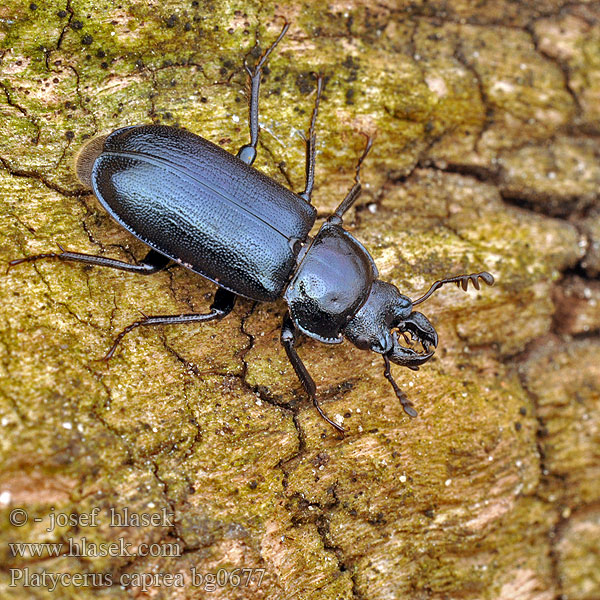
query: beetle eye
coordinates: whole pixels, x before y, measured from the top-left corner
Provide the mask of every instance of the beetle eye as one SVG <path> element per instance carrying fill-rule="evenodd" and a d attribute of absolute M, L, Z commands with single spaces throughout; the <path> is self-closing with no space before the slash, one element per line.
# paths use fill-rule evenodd
<path fill-rule="evenodd" d="M 92 189 L 91 174 L 96 159 L 102 152 L 107 135 L 101 135 L 93 138 L 84 144 L 75 158 L 75 168 L 77 176 L 80 182 L 88 188 Z"/>

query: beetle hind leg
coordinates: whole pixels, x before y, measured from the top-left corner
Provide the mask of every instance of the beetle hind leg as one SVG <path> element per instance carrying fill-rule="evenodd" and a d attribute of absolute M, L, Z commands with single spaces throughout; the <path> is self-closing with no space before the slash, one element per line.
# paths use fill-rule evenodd
<path fill-rule="evenodd" d="M 322 409 L 319 404 L 316 395 L 316 385 L 294 347 L 298 336 L 298 330 L 294 325 L 288 313 L 286 313 L 283 322 L 281 333 L 281 342 L 285 349 L 287 355 L 305 391 L 312 401 L 315 407 L 323 419 L 341 433 L 344 433 L 345 429 L 329 418 Z"/>
<path fill-rule="evenodd" d="M 46 253 L 13 260 L 8 263 L 8 270 L 17 265 L 30 262 L 34 262 L 45 259 L 58 259 L 62 261 L 78 262 L 91 265 L 107 267 L 134 273 L 149 275 L 155 273 L 165 268 L 170 262 L 169 258 L 152 249 L 148 253 L 138 264 L 132 264 L 122 261 L 101 256 L 65 251 L 59 243 L 60 252 L 50 253 Z"/>
<path fill-rule="evenodd" d="M 208 313 L 198 314 L 194 313 L 190 314 L 146 316 L 141 320 L 133 322 L 122 330 L 115 339 L 113 345 L 102 360 L 108 361 L 114 354 L 118 346 L 124 337 L 130 332 L 140 326 L 184 324 L 195 322 L 205 322 L 213 320 L 219 320 L 225 317 L 233 310 L 237 296 L 231 291 L 220 288 L 215 293 L 213 302 Z"/>

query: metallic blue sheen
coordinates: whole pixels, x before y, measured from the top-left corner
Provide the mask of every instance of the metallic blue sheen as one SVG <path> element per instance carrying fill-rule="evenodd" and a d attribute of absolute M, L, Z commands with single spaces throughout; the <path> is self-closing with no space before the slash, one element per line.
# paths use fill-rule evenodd
<path fill-rule="evenodd" d="M 316 210 L 300 197 L 214 144 L 185 130 L 158 125 L 121 128 L 108 136 L 92 170 L 92 185 L 98 199 L 115 220 L 150 247 L 236 294 L 260 301 L 272 301 L 281 296 L 295 266 L 295 242 L 305 240 L 316 218 Z"/>
<path fill-rule="evenodd" d="M 291 318 L 302 333 L 325 343 L 340 343 L 343 338 L 341 332 L 368 297 L 371 286 L 377 275 L 377 270 L 371 257 L 361 244 L 338 224 L 325 223 L 304 256 L 283 297 L 288 302 Z"/>

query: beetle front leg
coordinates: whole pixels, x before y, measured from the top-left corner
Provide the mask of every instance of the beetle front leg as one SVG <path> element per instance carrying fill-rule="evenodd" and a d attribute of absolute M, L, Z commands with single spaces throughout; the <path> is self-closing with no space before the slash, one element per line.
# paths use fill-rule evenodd
<path fill-rule="evenodd" d="M 46 253 L 13 260 L 8 263 L 8 269 L 23 263 L 33 262 L 44 259 L 58 259 L 62 261 L 68 261 L 77 262 L 99 266 L 108 267 L 129 272 L 147 275 L 155 273 L 165 268 L 170 262 L 169 258 L 152 249 L 148 253 L 138 264 L 132 264 L 122 261 L 101 256 L 66 251 L 58 244 L 61 252 L 53 253 Z"/>
<path fill-rule="evenodd" d="M 312 401 L 315 407 L 323 419 L 340 432 L 344 433 L 345 429 L 329 418 L 323 411 L 318 402 L 316 395 L 316 385 L 299 356 L 295 348 L 295 344 L 298 337 L 298 331 L 287 312 L 283 321 L 281 333 L 281 342 L 285 349 L 287 355 L 304 389 Z"/>
<path fill-rule="evenodd" d="M 213 303 L 210 308 L 210 312 L 202 314 L 167 315 L 151 316 L 146 316 L 141 320 L 132 323 L 121 331 L 115 339 L 113 345 L 102 360 L 108 361 L 113 356 L 116 349 L 124 336 L 139 326 L 184 324 L 195 322 L 203 322 L 222 319 L 233 310 L 237 296 L 231 291 L 219 288 L 215 294 Z"/>
<path fill-rule="evenodd" d="M 414 418 L 418 414 L 412 403 L 402 391 L 393 378 L 391 374 L 390 361 L 384 353 L 383 357 L 385 366 L 384 375 L 390 383 L 406 414 Z"/>

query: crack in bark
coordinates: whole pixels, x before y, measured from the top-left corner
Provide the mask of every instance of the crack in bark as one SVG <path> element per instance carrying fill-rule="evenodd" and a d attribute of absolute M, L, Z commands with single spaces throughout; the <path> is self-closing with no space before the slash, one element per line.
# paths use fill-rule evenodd
<path fill-rule="evenodd" d="M 11 344 L 6 339 L 7 332 L 11 329 L 8 319 L 3 317 L 4 327 L 0 331 L 0 342 L 5 349 L 5 354 L 2 361 L 8 377 L 10 378 L 12 370 L 10 366 L 12 361 L 10 359 L 13 353 Z M 13 397 L 13 395 L 4 390 L 3 393 L 8 400 L 15 413 L 22 424 L 27 424 L 30 420 L 27 416 L 21 409 L 17 399 Z"/>
<path fill-rule="evenodd" d="M 94 131 L 90 134 L 92 138 L 97 134 L 98 130 L 98 124 L 97 119 L 95 115 L 86 105 L 80 88 L 81 80 L 79 72 L 73 65 L 70 64 L 66 67 L 73 72 L 75 76 L 76 86 L 76 93 L 80 107 L 85 114 L 89 115 L 91 119 L 94 126 Z"/>
<path fill-rule="evenodd" d="M 71 5 L 71 0 L 67 0 L 65 10 L 69 15 L 68 21 L 63 27 L 60 34 L 56 44 L 56 50 L 59 50 L 61 47 L 63 39 L 71 25 L 71 22 L 74 16 L 74 12 Z"/>
<path fill-rule="evenodd" d="M 340 501 L 336 491 L 337 481 L 328 490 L 333 499 L 329 502 L 323 503 L 314 501 L 308 502 L 300 492 L 295 492 L 288 497 L 287 508 L 290 513 L 292 524 L 295 528 L 307 524 L 313 524 L 320 538 L 325 551 L 335 555 L 339 574 L 348 573 L 352 583 L 352 597 L 356 600 L 363 600 L 363 595 L 359 592 L 356 566 L 348 562 L 342 547 L 335 545 L 332 539 L 330 529 L 330 517 L 327 515 L 340 506 Z M 332 579 L 327 579 L 320 589 L 330 584 Z"/>
<path fill-rule="evenodd" d="M 337 481 L 330 488 L 334 500 L 326 505 L 320 506 L 321 512 L 316 521 L 316 528 L 322 540 L 324 549 L 334 553 L 336 555 L 338 566 L 340 573 L 348 572 L 352 582 L 352 597 L 356 600 L 363 600 L 363 596 L 359 591 L 357 577 L 357 570 L 356 565 L 350 564 L 345 556 L 344 549 L 334 544 L 331 534 L 330 527 L 330 519 L 327 514 L 340 505 L 340 501 L 336 489 Z"/>
<path fill-rule="evenodd" d="M 290 471 L 286 467 L 293 461 L 304 455 L 306 451 L 306 438 L 299 421 L 299 410 L 297 406 L 278 402 L 272 398 L 268 392 L 259 386 L 252 386 L 247 380 L 248 364 L 245 356 L 254 348 L 255 336 L 246 330 L 247 321 L 254 312 L 255 304 L 248 313 L 241 318 L 240 332 L 248 337 L 248 344 L 240 353 L 242 368 L 241 374 L 219 373 L 219 375 L 237 377 L 247 390 L 259 395 L 261 400 L 290 412 L 298 435 L 299 449 L 292 457 L 281 460 L 277 466 L 283 473 L 282 484 L 286 490 Z M 340 504 L 334 489 L 334 501 L 322 506 L 316 503 L 321 513 L 316 515 L 314 521 L 325 550 L 335 553 L 338 560 L 338 567 L 341 572 L 350 571 L 353 583 L 353 597 L 360 600 L 354 567 L 348 568 L 342 548 L 335 546 L 331 538 L 330 520 L 327 514 Z M 486 168 L 473 165 L 450 164 L 445 169 L 435 165 L 431 168 L 442 172 L 455 173 L 472 177 L 478 180 L 498 186 L 498 173 Z M 32 171 L 12 169 L 6 159 L 0 158 L 7 171 L 12 175 L 37 179 L 47 187 L 68 197 L 75 197 L 83 201 L 81 192 L 65 190 L 46 180 L 43 174 Z M 574 100 L 578 115 L 582 114 L 578 97 L 571 88 L 569 81 L 570 74 L 567 66 L 540 50 L 530 22 L 524 27 L 514 27 L 521 31 L 526 31 L 531 35 L 535 49 L 543 56 L 558 65 L 564 75 L 566 88 Z M 469 64 L 464 55 L 461 43 L 455 52 L 455 58 L 473 74 L 477 82 L 483 105 L 488 108 L 492 106 L 485 94 L 485 89 L 476 68 Z M 121 433 L 115 429 L 105 420 L 95 406 L 92 411 L 97 420 L 120 440 L 130 460 L 134 462 L 130 445 L 122 441 Z M 161 478 L 157 462 L 152 458 L 151 462 L 153 475 L 161 486 L 165 500 L 175 514 L 175 504 L 169 496 L 167 483 Z M 194 375 L 199 376 L 203 375 L 194 364 L 189 362 L 167 343 L 162 335 L 164 348 L 179 361 L 186 370 L 191 368 Z M 543 451 L 540 440 L 544 425 L 536 410 L 535 417 L 539 425 L 536 442 L 540 459 L 542 478 L 546 477 Z M 201 439 L 201 431 L 188 400 L 186 408 L 190 415 L 191 422 L 196 428 L 196 434 L 186 452 L 189 457 L 194 447 Z M 409 177 L 417 167 L 421 166 L 433 144 L 449 131 L 445 131 L 429 143 L 426 149 L 422 151 L 405 179 Z M 554 544 L 550 541 L 551 557 L 554 570 L 553 575 L 556 589 L 560 589 L 560 582 L 556 561 Z M 64 36 L 70 25 L 74 13 L 68 0 L 66 9 L 70 14 L 68 23 L 64 26 L 55 49 L 60 49 Z M 522 387 L 530 397 L 534 412 L 537 407 L 537 400 L 527 386 L 521 373 L 517 370 Z M 486 112 L 486 120 L 477 137 L 474 147 L 477 152 L 483 134 L 490 122 L 490 116 Z M 111 390 L 98 374 L 88 369 L 97 376 L 107 395 L 107 404 L 109 408 L 112 401 Z M 91 242 L 105 251 L 103 244 L 94 238 L 85 222 L 81 223 Z M 158 94 L 159 86 L 155 72 L 163 67 L 148 69 L 152 77 L 154 91 Z M 18 109 L 26 117 L 27 112 L 16 103 L 11 104 L 10 94 L 4 85 L 0 84 L 6 95 L 8 103 Z M 63 305 L 68 312 L 81 323 L 100 329 L 99 327 L 81 320 L 64 302 L 54 301 Z M 79 88 L 79 73 L 71 66 L 77 80 L 77 92 L 82 109 L 90 113 L 88 109 L 84 107 Z M 174 286 L 172 273 L 169 272 L 169 287 L 175 299 L 181 301 L 177 296 Z M 154 95 L 151 95 L 151 118 L 157 118 Z M 180 539 L 175 526 L 172 533 L 183 543 L 184 553 L 193 551 L 193 548 L 187 549 L 187 545 Z M 464 239 L 445 222 L 444 226 L 460 238 Z M 566 521 L 559 516 L 555 531 Z M 14 215 L 11 215 L 34 235 L 34 230 L 30 229 Z M 291 180 L 282 168 L 282 172 L 291 188 Z M 190 297 L 182 300 L 193 309 Z M 132 256 L 131 252 L 119 245 L 114 245 Z M 115 299 L 115 307 L 111 314 L 111 325 L 117 306 Z M 271 150 L 261 143 L 262 147 L 273 157 Z M 50 287 L 40 272 L 40 277 L 51 292 Z M 535 345 L 540 338 L 531 341 L 530 346 Z M 518 357 L 509 357 L 510 361 L 520 359 L 522 355 Z M 140 557 L 136 558 L 122 568 L 126 568 Z M 59 162 L 63 159 L 68 145 L 64 150 Z M 165 449 L 159 449 L 156 454 L 163 453 Z M 418 10 L 408 12 L 417 15 Z M 503 196 L 505 200 L 517 200 Z M 483 23 L 473 21 L 478 25 Z M 96 127 L 95 117 L 92 115 Z M 94 213 L 89 212 L 86 217 Z M 414 39 L 415 30 L 412 35 Z"/>
<path fill-rule="evenodd" d="M 198 310 L 192 300 L 191 296 L 186 294 L 185 298 L 179 298 L 175 287 L 174 274 L 172 269 L 168 268 L 164 270 L 168 276 L 169 280 L 169 287 L 171 294 L 173 298 L 176 302 L 183 302 L 189 307 L 190 311 L 195 312 Z"/>
<path fill-rule="evenodd" d="M 284 412 L 291 413 L 293 420 L 299 411 L 296 407 L 276 399 L 263 386 L 257 385 L 252 385 L 247 381 L 248 365 L 246 359 L 246 355 L 253 349 L 255 341 L 255 336 L 246 329 L 247 320 L 253 315 L 257 305 L 255 301 L 248 313 L 242 317 L 241 321 L 240 332 L 244 335 L 248 337 L 249 342 L 247 347 L 240 352 L 240 357 L 242 364 L 242 371 L 240 379 L 245 388 L 253 394 L 258 396 L 265 403 L 283 410 Z M 302 433 L 298 430 L 299 436 Z"/>
<path fill-rule="evenodd" d="M 11 211 L 7 211 L 7 215 L 15 219 L 15 221 L 25 229 L 31 234 L 34 235 L 36 234 L 36 230 L 21 219 L 18 215 Z M 25 246 L 20 239 L 21 245 L 21 249 L 25 249 Z M 8 273 L 8 267 L 7 270 Z"/>
<path fill-rule="evenodd" d="M 523 30 L 528 33 L 536 52 L 557 67 L 562 74 L 564 88 L 570 96 L 575 106 L 575 112 L 574 119 L 576 120 L 581 118 L 583 114 L 583 110 L 577 94 L 570 84 L 571 74 L 568 64 L 557 57 L 550 54 L 540 48 L 540 41 L 538 36 L 535 31 L 535 22 L 541 19 L 535 19 L 526 24 Z"/>
<path fill-rule="evenodd" d="M 529 344 L 527 349 L 512 360 L 506 364 L 512 365 L 520 382 L 522 388 L 530 401 L 534 418 L 538 424 L 535 441 L 539 459 L 539 467 L 540 477 L 537 488 L 529 495 L 538 499 L 551 509 L 552 505 L 548 500 L 539 494 L 540 488 L 544 481 L 548 481 L 550 477 L 550 472 L 545 463 L 545 453 L 542 444 L 542 438 L 547 434 L 544 420 L 537 414 L 538 400 L 537 395 L 530 390 L 524 375 L 518 366 L 537 344 L 540 338 L 536 338 Z M 554 586 L 557 591 L 561 589 L 561 579 L 558 570 L 558 563 L 556 559 L 556 537 L 551 535 L 549 531 L 548 541 L 548 545 L 550 553 L 551 575 Z M 560 514 L 557 510 L 556 521 L 552 527 L 553 531 L 561 520 Z M 562 488 L 565 489 L 565 482 L 559 477 L 554 476 L 554 481 L 558 482 L 562 482 Z"/>
<path fill-rule="evenodd" d="M 466 57 L 461 37 L 459 35 L 453 56 L 473 77 L 476 83 L 482 105 L 485 107 L 485 116 L 484 121 L 478 132 L 473 144 L 473 149 L 476 153 L 480 153 L 480 144 L 483 137 L 493 122 L 493 112 L 494 106 L 487 94 L 484 83 L 478 70 Z"/>
<path fill-rule="evenodd" d="M 179 541 L 184 549 L 187 548 L 187 544 L 183 538 L 181 537 L 177 527 L 177 521 L 176 517 L 177 511 L 175 502 L 169 497 L 169 487 L 166 481 L 162 479 L 159 473 L 159 467 L 156 461 L 151 458 L 150 462 L 154 476 L 162 489 L 163 496 L 170 509 L 175 521 L 173 526 L 165 531 L 165 535 L 172 533 L 175 539 Z"/>
<path fill-rule="evenodd" d="M 389 13 L 390 17 L 400 21 L 408 17 L 417 17 L 436 23 L 448 23 L 458 25 L 470 25 L 488 28 L 499 28 L 519 31 L 523 31 L 529 21 L 524 21 L 524 25 L 503 22 L 506 15 L 502 14 L 499 18 L 481 18 L 474 16 L 466 18 L 451 9 L 450 4 L 445 2 L 442 10 L 437 4 L 420 3 L 422 4 L 413 3 L 404 8 L 393 10 L 387 5 L 379 3 L 377 5 L 381 10 Z M 540 3 L 535 5 L 536 14 L 530 16 L 535 20 L 556 16 L 572 8 L 576 8 L 582 5 L 582 2 L 574 1 L 568 1 L 558 6 L 548 2 L 548 9 Z M 517 0 L 513 3 L 529 10 L 533 3 Z M 599 2 L 591 2 L 586 6 L 597 6 Z"/>
<path fill-rule="evenodd" d="M 189 401 L 188 389 L 190 385 L 191 381 L 184 381 L 184 391 L 185 405 L 189 421 L 195 429 L 195 434 L 193 438 L 190 442 L 189 446 L 185 452 L 184 458 L 192 456 L 194 447 L 202 440 L 202 430 L 196 418 L 192 407 Z M 161 333 L 161 338 L 165 349 L 180 362 L 183 367 L 185 374 L 192 373 L 200 378 L 200 373 L 195 364 L 189 362 L 172 347 L 167 343 L 165 335 Z M 174 442 L 179 444 L 179 441 Z"/>
<path fill-rule="evenodd" d="M 150 462 L 151 470 L 161 489 L 164 500 L 169 507 L 173 515 L 176 516 L 176 509 L 174 501 L 169 497 L 168 490 L 168 484 L 159 476 L 159 467 L 152 455 L 144 458 L 142 457 L 135 459 L 133 450 L 129 444 L 123 440 L 123 433 L 111 425 L 101 414 L 98 406 L 92 406 L 92 415 L 113 435 L 121 442 L 121 446 L 124 450 L 127 456 L 127 463 L 136 466 L 143 471 L 146 463 Z M 112 402 L 112 390 L 103 379 L 103 375 L 97 373 L 86 366 L 86 368 L 102 386 L 106 394 L 107 400 L 103 408 L 108 411 Z M 172 534 L 184 549 L 186 548 L 186 543 L 179 535 L 176 524 L 165 530 L 164 534 L 159 543 L 168 538 Z M 122 572 L 141 559 L 147 558 L 142 555 L 134 555 L 131 559 L 121 566 L 118 572 Z"/>
<path fill-rule="evenodd" d="M 28 121 L 34 127 L 35 135 L 33 141 L 36 146 L 38 144 L 41 134 L 41 126 L 38 119 L 29 115 L 28 111 L 13 99 L 8 86 L 4 82 L 0 81 L 0 88 L 5 94 L 8 105 L 18 110 Z"/>
<path fill-rule="evenodd" d="M 55 191 L 64 196 L 70 198 L 79 198 L 90 193 L 89 190 L 80 189 L 76 190 L 70 190 L 63 188 L 57 184 L 47 179 L 46 176 L 34 170 L 20 169 L 12 166 L 9 160 L 4 157 L 0 156 L 0 162 L 6 171 L 12 176 L 30 178 L 38 181 L 50 190 Z"/>
<path fill-rule="evenodd" d="M 277 165 L 277 168 L 284 178 L 287 184 L 287 188 L 291 191 L 295 193 L 293 183 L 290 176 L 285 167 L 287 167 L 283 161 L 277 161 L 276 156 L 269 146 L 262 140 L 264 139 L 259 138 L 259 144 L 261 148 L 269 155 L 273 163 Z M 261 132 L 265 130 L 261 128 Z"/>
<path fill-rule="evenodd" d="M 29 116 L 27 110 L 12 99 L 12 97 L 8 87 L 4 82 L 0 81 L 0 89 L 4 92 L 8 105 L 13 107 L 17 109 L 21 114 L 29 119 Z M 32 122 L 33 125 L 33 121 Z"/>
<path fill-rule="evenodd" d="M 100 413 L 98 409 L 101 408 L 110 412 L 113 400 L 112 394 L 112 390 L 108 384 L 104 380 L 104 375 L 93 370 L 89 365 L 85 365 L 86 370 L 97 380 L 104 390 L 106 397 L 102 407 L 92 406 L 92 413 L 97 420 L 109 431 L 122 442 L 123 446 L 128 457 L 128 461 L 132 464 L 134 463 L 133 452 L 129 444 L 123 441 L 123 433 L 110 424 Z"/>

